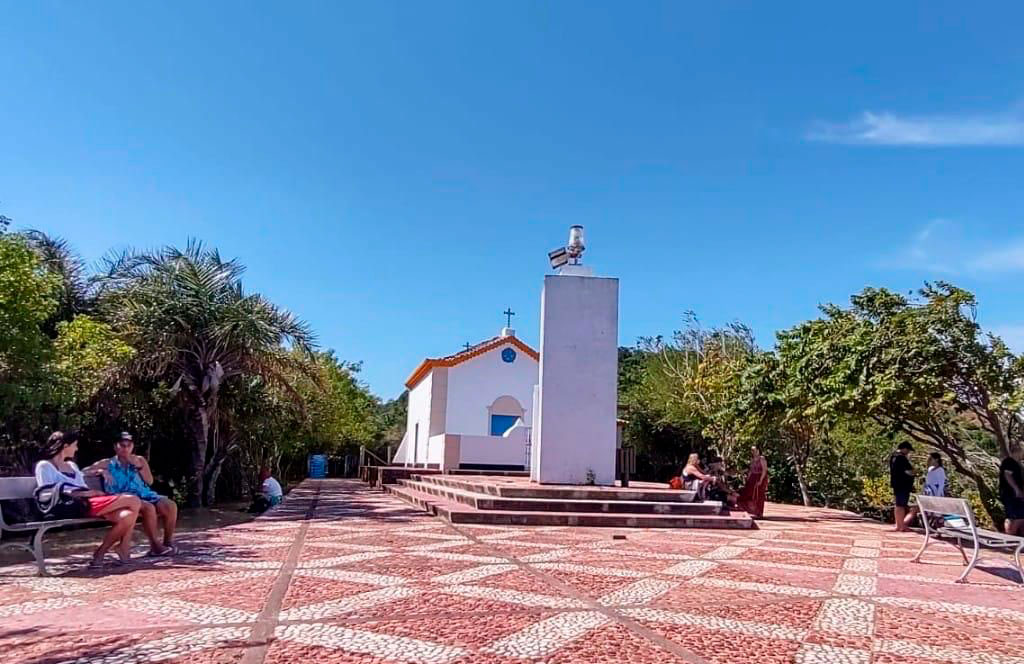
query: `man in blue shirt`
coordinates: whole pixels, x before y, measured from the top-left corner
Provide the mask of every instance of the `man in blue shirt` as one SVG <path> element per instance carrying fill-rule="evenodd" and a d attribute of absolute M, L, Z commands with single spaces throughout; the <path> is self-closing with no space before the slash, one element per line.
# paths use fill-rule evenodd
<path fill-rule="evenodd" d="M 177 506 L 174 501 L 157 493 L 149 486 L 154 479 L 147 460 L 143 456 L 133 454 L 134 444 L 131 433 L 123 432 L 115 445 L 115 456 L 109 459 L 100 460 L 86 470 L 100 473 L 104 479 L 104 486 L 108 493 L 131 494 L 138 496 L 141 500 L 142 504 L 139 514 L 142 520 L 143 529 L 151 543 L 150 555 L 162 556 L 171 555 L 177 552 L 173 545 L 173 537 L 177 519 Z M 159 517 L 165 522 L 162 543 L 158 537 L 157 529 Z"/>

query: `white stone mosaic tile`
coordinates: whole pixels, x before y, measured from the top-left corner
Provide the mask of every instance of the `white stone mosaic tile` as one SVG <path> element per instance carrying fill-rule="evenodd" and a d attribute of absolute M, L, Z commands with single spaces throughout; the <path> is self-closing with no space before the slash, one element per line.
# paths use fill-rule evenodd
<path fill-rule="evenodd" d="M 691 560 L 683 561 L 661 570 L 660 574 L 688 577 L 693 577 L 701 575 L 710 570 L 718 567 L 719 563 L 706 560 Z"/>
<path fill-rule="evenodd" d="M 537 562 L 545 562 L 563 559 L 571 556 L 575 554 L 575 549 L 563 548 L 561 549 L 555 549 L 527 555 L 519 558 L 521 561 L 530 563 Z"/>
<path fill-rule="evenodd" d="M 502 574 L 518 568 L 516 564 L 491 564 L 442 575 L 435 577 L 431 580 L 437 583 L 454 584 L 460 584 Z"/>
<path fill-rule="evenodd" d="M 197 577 L 159 583 L 153 585 L 134 588 L 134 592 L 138 594 L 158 594 L 188 590 L 196 588 L 243 582 L 250 579 L 271 576 L 276 572 L 268 570 L 254 570 L 253 571 L 217 574 L 217 575 Z"/>
<path fill-rule="evenodd" d="M 30 601 L 15 604 L 0 606 L 0 618 L 29 615 L 45 611 L 56 610 L 83 605 L 84 601 L 70 597 L 56 597 Z"/>
<path fill-rule="evenodd" d="M 648 573 L 631 570 L 566 563 L 550 562 L 535 563 L 531 566 L 541 569 L 545 569 L 570 572 L 574 572 L 604 576 L 630 578 L 639 578 L 649 576 Z"/>
<path fill-rule="evenodd" d="M 317 620 L 331 617 L 417 595 L 421 591 L 405 586 L 392 586 L 350 596 L 281 611 L 280 620 Z"/>
<path fill-rule="evenodd" d="M 844 561 L 843 568 L 844 570 L 852 572 L 869 573 L 876 573 L 878 569 L 878 564 L 877 560 L 865 558 L 850 558 Z"/>
<path fill-rule="evenodd" d="M 897 640 L 882 640 L 875 642 L 874 648 L 877 652 L 940 662 L 947 662 L 957 664 L 1024 664 L 1024 657 L 1009 656 L 979 651 L 968 651 L 949 646 L 937 646 L 914 642 Z"/>
<path fill-rule="evenodd" d="M 864 650 L 840 647 L 822 644 L 803 644 L 797 652 L 794 661 L 798 664 L 869 664 L 871 660 L 871 653 Z"/>
<path fill-rule="evenodd" d="M 209 625 L 231 623 L 248 623 L 256 620 L 257 614 L 237 609 L 196 603 L 172 598 L 148 597 L 135 597 L 122 600 L 107 602 L 105 606 L 117 610 L 163 616 L 182 621 Z"/>
<path fill-rule="evenodd" d="M 734 589 L 773 594 L 813 597 L 820 597 L 829 596 L 827 592 L 817 589 L 752 582 L 743 582 L 726 579 L 702 577 L 698 577 L 689 581 L 691 585 L 696 585 Z"/>
<path fill-rule="evenodd" d="M 866 558 L 877 558 L 880 554 L 880 549 L 870 548 L 865 548 L 853 547 L 850 551 L 850 555 Z"/>
<path fill-rule="evenodd" d="M 279 626 L 276 631 L 277 637 L 283 640 L 353 653 L 361 653 L 371 655 L 381 660 L 431 664 L 444 664 L 465 655 L 465 651 L 461 648 L 405 637 L 321 624 L 302 624 L 296 625 Z"/>
<path fill-rule="evenodd" d="M 703 558 L 711 560 L 724 560 L 736 558 L 740 556 L 747 551 L 747 547 L 729 546 L 728 545 L 719 547 L 703 555 Z"/>
<path fill-rule="evenodd" d="M 508 560 L 502 557 L 490 556 L 485 556 L 438 551 L 408 551 L 407 554 L 441 560 L 446 560 L 462 562 L 491 563 L 504 563 Z"/>
<path fill-rule="evenodd" d="M 232 628 L 208 628 L 185 632 L 121 649 L 105 654 L 93 654 L 75 659 L 66 660 L 57 664 L 145 664 L 176 659 L 190 653 L 212 648 L 231 642 L 241 642 L 249 636 L 250 628 L 230 627 Z"/>
<path fill-rule="evenodd" d="M 876 538 L 860 538 L 854 540 L 853 545 L 854 547 L 879 549 L 882 545 L 881 540 Z"/>
<path fill-rule="evenodd" d="M 679 582 L 676 582 L 647 578 L 611 592 L 600 597 L 598 603 L 605 606 L 636 605 L 645 604 L 679 586 Z"/>
<path fill-rule="evenodd" d="M 353 562 L 358 562 L 382 558 L 394 555 L 391 551 L 364 551 L 344 555 L 303 561 L 298 563 L 298 567 L 303 569 L 324 568 L 334 567 Z"/>
<path fill-rule="evenodd" d="M 89 594 L 97 591 L 96 585 L 77 580 L 59 577 L 34 577 L 15 578 L 5 577 L 4 582 L 28 589 L 33 591 L 70 596 Z"/>
<path fill-rule="evenodd" d="M 565 608 L 581 608 L 586 606 L 582 601 L 567 597 L 553 596 L 501 588 L 470 585 L 452 585 L 437 588 L 439 591 L 451 594 L 484 599 L 532 607 Z"/>
<path fill-rule="evenodd" d="M 421 544 L 404 547 L 403 551 L 432 551 L 458 547 L 473 543 L 470 539 L 457 539 L 455 540 L 439 541 L 425 544 Z"/>
<path fill-rule="evenodd" d="M 922 600 L 898 597 L 877 597 L 874 601 L 883 604 L 905 608 L 930 610 L 937 612 L 965 615 L 983 616 L 1007 620 L 1024 622 L 1024 612 L 1010 609 L 974 605 L 970 604 Z"/>
<path fill-rule="evenodd" d="M 607 623 L 610 619 L 601 613 L 590 611 L 561 613 L 536 623 L 518 632 L 494 642 L 482 650 L 500 655 L 529 659 L 540 658 L 556 651 L 570 642 L 583 636 L 590 631 Z"/>
<path fill-rule="evenodd" d="M 866 601 L 842 598 L 825 600 L 816 619 L 816 627 L 822 631 L 851 636 L 872 636 L 874 627 L 874 605 Z"/>
<path fill-rule="evenodd" d="M 294 570 L 296 575 L 320 578 L 379 586 L 393 586 L 405 584 L 409 580 L 403 577 L 362 572 L 358 571 L 329 568 L 303 568 Z"/>
<path fill-rule="evenodd" d="M 723 618 L 710 615 L 702 615 L 648 608 L 629 608 L 621 611 L 626 615 L 639 620 L 701 627 L 705 629 L 726 631 L 767 638 L 801 641 L 807 634 L 806 630 L 799 629 L 785 626 Z"/>
<path fill-rule="evenodd" d="M 833 592 L 854 595 L 871 595 L 875 593 L 877 589 L 877 579 L 872 576 L 867 576 L 848 574 L 840 574 L 837 579 L 833 588 Z"/>

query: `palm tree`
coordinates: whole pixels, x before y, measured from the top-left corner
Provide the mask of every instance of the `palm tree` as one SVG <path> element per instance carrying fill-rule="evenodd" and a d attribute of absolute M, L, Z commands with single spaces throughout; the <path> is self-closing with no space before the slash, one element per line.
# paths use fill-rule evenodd
<path fill-rule="evenodd" d="M 97 278 L 100 306 L 111 325 L 138 351 L 128 370 L 134 376 L 159 379 L 171 385 L 184 414 L 191 450 L 190 505 L 211 504 L 220 467 L 232 450 L 229 443 L 219 439 L 219 399 L 225 384 L 255 375 L 299 398 L 286 377 L 304 369 L 302 360 L 315 346 L 314 336 L 306 324 L 258 294 L 245 294 L 240 279 L 245 268 L 234 260 L 224 261 L 216 250 L 204 248 L 202 244 L 191 240 L 183 251 L 170 247 L 151 252 L 129 252 L 106 259 L 105 273 Z M 302 352 L 289 354 L 288 346 Z"/>
<path fill-rule="evenodd" d="M 37 230 L 27 230 L 22 233 L 46 270 L 60 279 L 59 303 L 58 308 L 44 324 L 43 329 L 51 336 L 56 335 L 56 324 L 62 321 L 69 321 L 76 315 L 89 312 L 93 305 L 92 291 L 86 275 L 85 263 L 65 239 L 58 236 L 52 236 Z"/>

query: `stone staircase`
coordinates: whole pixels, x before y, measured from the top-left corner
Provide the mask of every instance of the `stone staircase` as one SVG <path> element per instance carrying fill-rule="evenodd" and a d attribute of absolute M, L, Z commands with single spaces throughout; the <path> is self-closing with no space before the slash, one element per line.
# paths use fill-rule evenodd
<path fill-rule="evenodd" d="M 725 509 L 719 501 L 694 502 L 692 492 L 640 487 L 635 488 L 543 485 L 532 484 L 520 478 L 500 478 L 484 476 L 415 475 L 383 487 L 386 491 L 411 504 L 454 523 L 502 525 L 642 527 L 689 528 L 754 528 L 753 520 L 745 512 Z"/>

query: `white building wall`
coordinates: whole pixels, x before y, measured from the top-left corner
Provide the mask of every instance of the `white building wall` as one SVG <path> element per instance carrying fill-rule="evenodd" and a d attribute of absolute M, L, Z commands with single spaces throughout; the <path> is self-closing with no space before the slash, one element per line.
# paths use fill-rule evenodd
<path fill-rule="evenodd" d="M 460 435 L 460 463 L 469 464 L 504 466 L 526 466 L 525 436 L 521 435 L 513 437 L 481 436 L 473 435 Z"/>
<path fill-rule="evenodd" d="M 408 402 L 406 454 L 402 462 L 407 463 L 425 463 L 430 426 L 431 399 L 433 376 L 429 374 L 410 390 Z M 415 437 L 417 430 L 418 423 L 418 441 Z"/>
<path fill-rule="evenodd" d="M 447 411 L 444 429 L 445 433 L 479 436 L 488 436 L 490 432 L 489 408 L 498 397 L 505 395 L 513 396 L 525 411 L 523 421 L 531 423 L 533 389 L 538 380 L 538 363 L 523 351 L 508 343 L 448 369 Z M 514 362 L 508 364 L 502 360 L 501 353 L 504 348 L 512 348 L 517 354 Z M 463 453 L 462 463 L 488 463 L 467 458 Z"/>
<path fill-rule="evenodd" d="M 540 483 L 582 484 L 589 479 L 599 485 L 612 485 L 615 478 L 617 396 L 618 300 L 618 280 L 611 278 L 557 275 L 545 277 L 541 311 L 541 342 L 540 393 L 537 422 L 533 439 L 536 450 L 531 476 Z"/>

